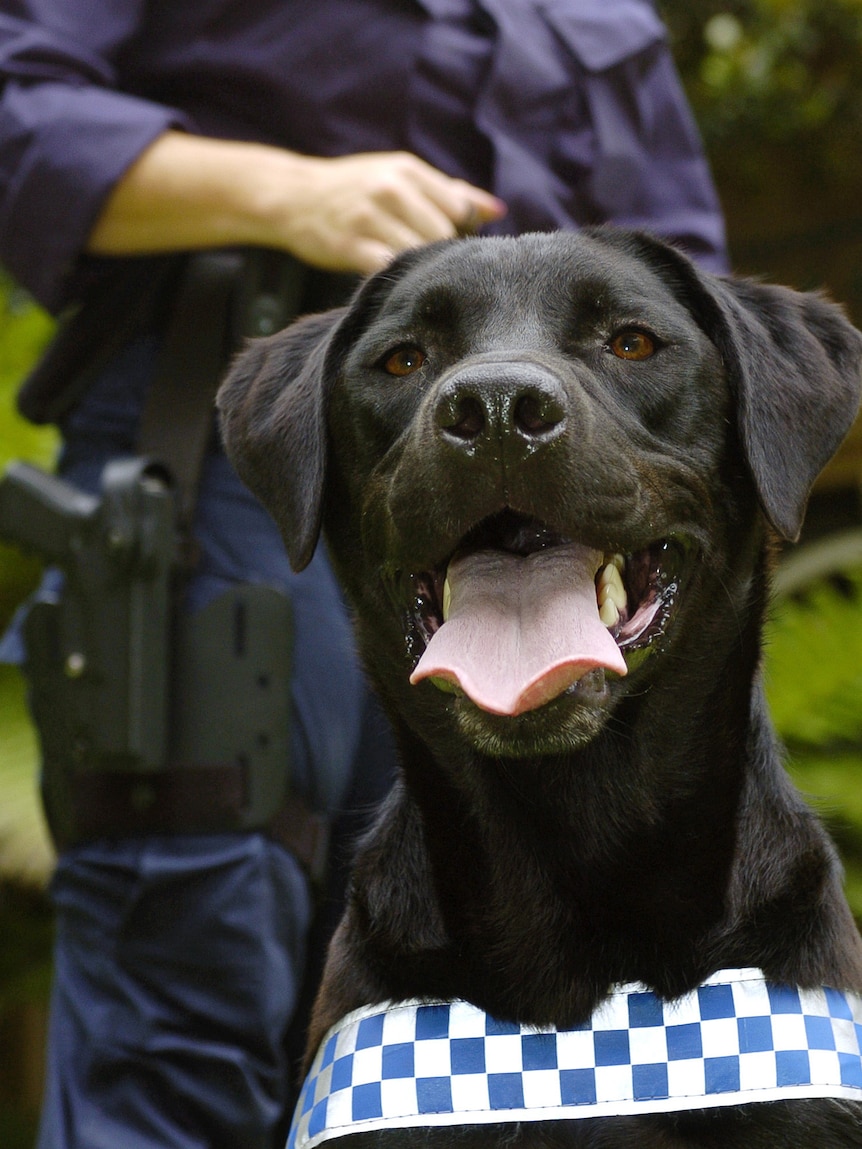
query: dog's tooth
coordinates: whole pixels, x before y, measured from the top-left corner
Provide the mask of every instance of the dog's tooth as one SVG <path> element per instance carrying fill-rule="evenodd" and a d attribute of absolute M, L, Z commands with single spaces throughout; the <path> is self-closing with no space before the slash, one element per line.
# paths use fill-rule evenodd
<path fill-rule="evenodd" d="M 620 612 L 615 602 L 612 597 L 607 596 L 604 602 L 600 605 L 599 612 L 600 618 L 606 627 L 611 628 L 617 625 L 620 620 Z"/>
<path fill-rule="evenodd" d="M 621 553 L 605 552 L 602 561 L 602 567 L 611 566 L 615 567 L 621 574 L 624 569 L 625 565 L 625 556 Z"/>
<path fill-rule="evenodd" d="M 623 611 L 627 604 L 627 596 L 620 571 L 614 562 L 610 562 L 603 567 L 600 573 L 597 586 L 598 602 L 600 607 L 609 599 L 613 601 L 619 613 Z"/>
<path fill-rule="evenodd" d="M 451 590 L 448 577 L 444 580 L 442 596 L 442 615 L 444 622 L 448 619 L 450 611 L 451 599 Z"/>

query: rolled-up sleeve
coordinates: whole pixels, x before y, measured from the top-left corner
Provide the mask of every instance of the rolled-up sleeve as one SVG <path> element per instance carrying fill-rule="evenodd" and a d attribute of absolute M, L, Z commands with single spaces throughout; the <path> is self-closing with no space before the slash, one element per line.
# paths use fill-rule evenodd
<path fill-rule="evenodd" d="M 189 126 L 177 110 L 116 91 L 112 67 L 85 46 L 62 40 L 57 34 L 11 17 L 0 15 L 0 263 L 47 308 L 55 311 L 63 305 L 76 263 L 105 198 L 119 178 L 148 145 L 168 128 Z"/>

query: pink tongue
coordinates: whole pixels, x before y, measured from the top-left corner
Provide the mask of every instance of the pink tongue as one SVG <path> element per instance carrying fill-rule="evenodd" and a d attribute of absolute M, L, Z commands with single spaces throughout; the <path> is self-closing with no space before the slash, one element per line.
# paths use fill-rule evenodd
<path fill-rule="evenodd" d="M 612 636 L 599 618 L 594 578 L 603 555 L 574 543 L 542 550 L 525 557 L 498 551 L 481 551 L 453 561 L 448 572 L 451 600 L 447 621 L 433 635 L 410 680 L 413 685 L 425 678 L 440 678 L 459 687 L 477 706 L 492 713 L 513 716 L 540 707 L 560 694 L 591 670 L 601 666 L 624 676 L 626 664 Z"/>

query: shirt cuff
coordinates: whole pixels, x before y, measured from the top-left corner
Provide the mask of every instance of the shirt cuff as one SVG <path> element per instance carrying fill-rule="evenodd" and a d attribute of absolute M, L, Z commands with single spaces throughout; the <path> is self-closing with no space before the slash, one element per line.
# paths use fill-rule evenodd
<path fill-rule="evenodd" d="M 11 172 L 5 197 L 6 207 L 0 221 L 0 254 L 7 269 L 42 305 L 55 312 L 65 303 L 75 266 L 107 195 L 127 169 L 154 140 L 170 128 L 191 129 L 188 118 L 176 110 L 106 89 L 47 83 L 6 92 L 2 114 L 7 122 L 3 132 L 9 151 L 0 161 L 0 168 Z"/>

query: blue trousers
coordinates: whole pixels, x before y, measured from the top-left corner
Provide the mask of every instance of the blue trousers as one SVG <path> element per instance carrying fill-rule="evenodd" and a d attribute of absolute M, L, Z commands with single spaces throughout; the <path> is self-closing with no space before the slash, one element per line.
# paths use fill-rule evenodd
<path fill-rule="evenodd" d="M 45 1098 L 38 1149 L 271 1149 L 283 1129 L 294 1073 L 284 1044 L 304 970 L 311 901 L 307 880 L 295 857 L 261 833 L 172 836 L 84 844 L 61 855 L 53 882 L 57 927 Z M 195 530 L 202 558 L 187 592 L 187 610 L 198 610 L 234 582 L 263 582 L 281 589 L 292 598 L 295 643 L 292 685 L 292 776 L 309 804 L 337 815 L 366 763 L 369 774 L 368 795 L 378 797 L 389 778 L 393 760 L 387 732 L 367 718 L 373 704 L 357 662 L 345 607 L 322 547 L 304 573 L 292 574 L 274 524 L 238 480 L 215 440 L 204 466 Z M 106 460 L 133 452 L 143 396 L 153 368 L 155 345 L 143 338 L 120 354 L 65 422 L 60 473 L 80 487 L 95 492 Z"/>

